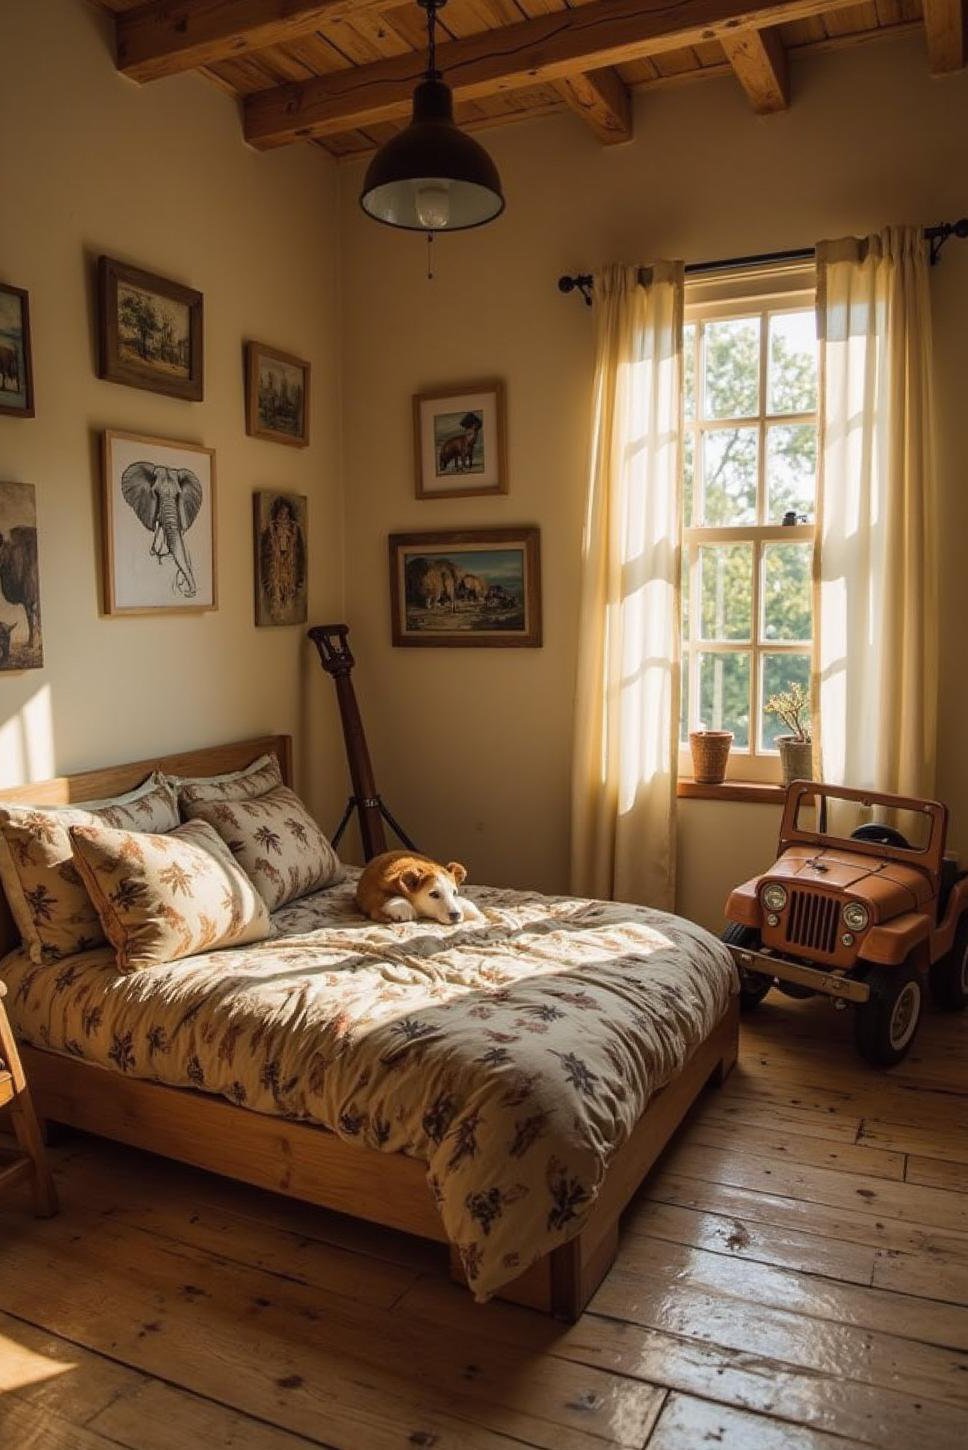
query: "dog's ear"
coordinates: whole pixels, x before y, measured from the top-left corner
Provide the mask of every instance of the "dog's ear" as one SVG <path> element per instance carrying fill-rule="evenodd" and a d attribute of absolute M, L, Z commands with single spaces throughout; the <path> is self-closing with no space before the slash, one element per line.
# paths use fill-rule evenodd
<path fill-rule="evenodd" d="M 466 880 L 467 876 L 466 868 L 459 862 L 454 861 L 449 863 L 446 868 L 448 872 L 452 875 L 458 887 Z"/>
<path fill-rule="evenodd" d="M 423 874 L 417 868 L 408 868 L 399 876 L 399 884 L 408 894 L 414 894 L 419 888 Z"/>

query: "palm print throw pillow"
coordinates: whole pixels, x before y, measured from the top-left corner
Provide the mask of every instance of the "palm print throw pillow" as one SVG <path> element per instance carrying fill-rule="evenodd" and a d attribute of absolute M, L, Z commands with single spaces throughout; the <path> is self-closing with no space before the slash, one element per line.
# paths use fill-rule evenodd
<path fill-rule="evenodd" d="M 343 869 L 332 847 L 297 795 L 285 786 L 280 786 L 257 799 L 226 802 L 183 802 L 183 810 L 191 818 L 209 821 L 230 848 L 236 860 L 255 884 L 270 910 L 274 911 L 285 904 L 343 879 Z"/>
<path fill-rule="evenodd" d="M 74 826 L 70 830 L 75 864 L 96 906 L 107 938 L 116 950 L 119 970 L 128 973 L 222 947 L 237 946 L 265 938 L 271 930 L 266 906 L 217 833 L 203 821 L 193 821 L 165 835 L 134 833 L 95 826 Z"/>

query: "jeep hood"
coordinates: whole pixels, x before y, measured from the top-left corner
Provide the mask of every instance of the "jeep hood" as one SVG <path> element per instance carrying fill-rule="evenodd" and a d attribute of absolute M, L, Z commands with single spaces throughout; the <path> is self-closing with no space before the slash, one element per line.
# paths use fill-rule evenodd
<path fill-rule="evenodd" d="M 932 898 L 931 884 L 927 873 L 899 862 L 837 848 L 818 849 L 805 844 L 791 845 L 772 869 L 761 878 L 761 883 L 771 880 L 780 881 L 789 888 L 810 886 L 840 893 L 847 898 L 862 901 L 870 907 L 874 920 L 883 921 L 897 914 L 921 908 Z"/>

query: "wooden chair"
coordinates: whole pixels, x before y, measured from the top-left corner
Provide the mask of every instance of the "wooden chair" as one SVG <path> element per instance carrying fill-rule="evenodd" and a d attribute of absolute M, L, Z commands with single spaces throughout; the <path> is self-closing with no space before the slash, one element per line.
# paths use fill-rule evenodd
<path fill-rule="evenodd" d="M 58 1210 L 57 1195 L 47 1163 L 39 1124 L 33 1106 L 17 1047 L 3 1003 L 6 988 L 0 981 L 0 1110 L 8 1106 L 14 1134 L 20 1150 L 13 1158 L 0 1158 L 0 1192 L 9 1184 L 28 1178 L 31 1183 L 35 1213 L 39 1217 L 50 1217 Z"/>

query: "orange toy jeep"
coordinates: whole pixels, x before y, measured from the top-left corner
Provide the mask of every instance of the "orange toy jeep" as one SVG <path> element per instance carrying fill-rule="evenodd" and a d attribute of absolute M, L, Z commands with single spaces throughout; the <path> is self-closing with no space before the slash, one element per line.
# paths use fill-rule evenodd
<path fill-rule="evenodd" d="M 799 781 L 788 788 L 775 865 L 731 893 L 726 906 L 728 925 L 724 935 L 740 972 L 742 1007 L 755 1008 L 774 985 L 791 997 L 825 995 L 855 1006 L 855 1041 L 860 1052 L 871 1064 L 888 1067 L 900 1062 L 910 1048 L 919 1023 L 925 976 L 938 1007 L 956 1012 L 968 1004 L 968 874 L 959 870 L 957 858 L 945 855 L 947 808 L 936 802 Z M 827 828 L 830 818 L 858 817 L 858 807 L 874 808 L 897 824 L 867 822 L 846 835 Z"/>

